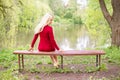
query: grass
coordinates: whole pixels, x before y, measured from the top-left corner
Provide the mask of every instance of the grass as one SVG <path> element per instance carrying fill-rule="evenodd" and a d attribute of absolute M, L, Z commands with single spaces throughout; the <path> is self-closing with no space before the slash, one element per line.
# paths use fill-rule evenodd
<path fill-rule="evenodd" d="M 53 67 L 51 60 L 49 56 L 36 56 L 32 55 L 34 56 L 25 56 L 25 71 L 29 73 L 44 73 L 48 74 L 55 73 L 83 73 L 81 72 L 89 73 L 98 71 L 99 69 L 105 71 L 103 70 L 107 70 L 106 64 L 102 63 L 103 64 L 99 67 L 95 67 L 95 56 L 76 56 L 64 57 L 64 67 L 65 65 L 64 69 L 57 69 Z M 4 49 L 0 51 L 0 79 L 3 80 L 28 80 L 28 79 L 27 75 L 22 75 L 22 74 L 18 72 L 18 69 L 17 56 L 12 54 L 13 50 L 8 50 Z M 120 59 L 119 52 L 120 54 L 120 49 L 115 47 L 110 47 L 105 49 L 104 49 L 106 53 L 107 54 L 102 57 L 102 60 L 106 60 L 107 58 L 107 63 L 113 63 L 119 65 L 120 65 Z M 115 80 L 119 80 L 120 78 L 120 76 L 116 77 L 114 77 Z M 37 75 L 36 78 L 40 79 L 39 75 L 38 77 Z M 59 63 L 60 61 L 60 57 L 58 57 Z M 104 78 L 103 80 L 109 80 L 105 78 Z M 76 65 L 81 65 L 77 67 Z M 98 80 L 100 79 L 96 79 L 94 80 Z M 89 78 L 92 79 L 92 77 Z"/>
<path fill-rule="evenodd" d="M 119 64 L 120 66 L 120 46 L 119 48 L 117 47 L 108 47 L 110 48 L 106 48 L 105 50 L 107 54 L 105 57 L 108 58 L 108 62 L 111 63 Z"/>

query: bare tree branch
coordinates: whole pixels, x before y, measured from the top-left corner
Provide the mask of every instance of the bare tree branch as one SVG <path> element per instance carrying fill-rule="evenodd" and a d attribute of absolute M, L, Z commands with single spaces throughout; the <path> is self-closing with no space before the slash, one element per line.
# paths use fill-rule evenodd
<path fill-rule="evenodd" d="M 103 14 L 105 18 L 109 24 L 109 26 L 112 18 L 111 17 L 111 16 L 106 7 L 104 0 L 99 0 L 100 6 Z M 112 26 L 110 26 L 110 27 L 111 27 Z"/>

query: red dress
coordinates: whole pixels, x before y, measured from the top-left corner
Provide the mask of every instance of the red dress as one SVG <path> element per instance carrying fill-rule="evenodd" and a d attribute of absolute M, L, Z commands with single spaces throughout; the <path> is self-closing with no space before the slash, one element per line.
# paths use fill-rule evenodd
<path fill-rule="evenodd" d="M 53 31 L 52 27 L 48 25 L 46 25 L 43 30 L 42 32 L 35 34 L 31 44 L 31 47 L 34 47 L 34 45 L 39 35 L 40 37 L 40 42 L 39 40 L 38 50 L 41 51 L 49 51 L 47 52 L 51 51 L 55 51 L 56 49 L 59 50 L 59 47 L 58 47 L 54 38 Z"/>

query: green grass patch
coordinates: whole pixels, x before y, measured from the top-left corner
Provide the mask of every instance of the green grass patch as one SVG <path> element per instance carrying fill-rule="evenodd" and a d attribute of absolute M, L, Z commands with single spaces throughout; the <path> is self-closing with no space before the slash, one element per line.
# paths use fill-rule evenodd
<path fill-rule="evenodd" d="M 109 47 L 105 49 L 106 54 L 105 57 L 106 58 L 107 58 L 109 63 L 114 63 L 120 65 L 120 47 Z"/>

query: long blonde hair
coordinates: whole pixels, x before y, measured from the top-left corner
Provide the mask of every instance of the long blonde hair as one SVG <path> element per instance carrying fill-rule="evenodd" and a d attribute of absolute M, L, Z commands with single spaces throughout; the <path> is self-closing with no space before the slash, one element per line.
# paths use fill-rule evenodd
<path fill-rule="evenodd" d="M 35 30 L 35 34 L 36 34 L 42 31 L 45 26 L 45 24 L 46 26 L 49 19 L 50 18 L 54 17 L 50 14 L 48 13 L 46 13 L 42 18 L 39 24 L 36 26 L 34 32 Z"/>

